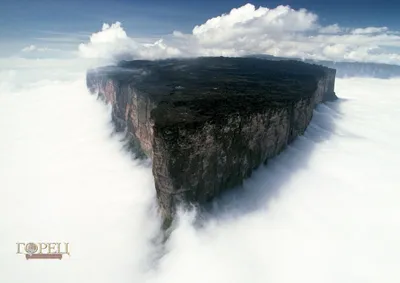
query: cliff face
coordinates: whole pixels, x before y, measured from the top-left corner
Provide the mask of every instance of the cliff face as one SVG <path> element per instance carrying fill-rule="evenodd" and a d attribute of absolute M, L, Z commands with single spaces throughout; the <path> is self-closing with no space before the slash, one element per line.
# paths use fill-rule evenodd
<path fill-rule="evenodd" d="M 87 75 L 87 85 L 92 93 L 96 93 L 113 107 L 113 121 L 118 131 L 125 131 L 131 138 L 132 148 L 142 156 L 146 155 L 152 159 L 154 179 L 160 208 L 166 218 L 172 217 L 177 204 L 188 203 L 202 203 L 211 199 L 222 191 L 240 184 L 245 178 L 249 177 L 254 169 L 284 149 L 286 145 L 304 132 L 312 117 L 314 108 L 317 103 L 337 99 L 334 92 L 335 70 L 294 61 L 278 62 L 246 58 L 200 58 L 188 60 L 142 61 L 125 62 L 114 68 L 105 68 L 89 71 Z"/>

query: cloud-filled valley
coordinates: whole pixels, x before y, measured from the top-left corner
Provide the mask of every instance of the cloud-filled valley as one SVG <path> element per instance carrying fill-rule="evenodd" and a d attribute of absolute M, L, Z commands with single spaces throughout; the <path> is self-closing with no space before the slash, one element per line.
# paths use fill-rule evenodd
<path fill-rule="evenodd" d="M 400 101 L 397 94 L 400 83 L 398 79 L 384 80 L 369 78 L 338 79 L 336 88 L 341 100 L 317 107 L 313 120 L 306 133 L 264 168 L 260 168 L 244 186 L 227 194 L 213 205 L 212 212 L 198 227 L 193 213 L 183 213 L 168 241 L 161 246 L 159 235 L 160 220 L 155 212 L 155 193 L 150 166 L 132 161 L 124 151 L 119 137 L 111 135 L 110 110 L 88 94 L 80 74 L 74 80 L 44 81 L 12 88 L 2 85 L 0 97 L 2 107 L 0 125 L 3 136 L 0 142 L 1 224 L 4 232 L 0 235 L 1 282 L 52 282 L 55 278 L 61 282 L 231 282 L 397 282 L 400 278 L 396 267 L 400 262 L 398 240 L 400 233 L 399 209 L 397 203 L 399 196 L 397 175 L 400 135 L 396 122 Z M 15 254 L 15 241 L 54 240 L 68 240 L 71 244 L 71 257 L 61 262 L 29 262 Z"/>
<path fill-rule="evenodd" d="M 340 100 L 319 105 L 306 132 L 277 157 L 258 169 L 241 187 L 227 192 L 202 212 L 181 211 L 167 242 L 162 242 L 160 231 L 161 221 L 156 211 L 156 196 L 150 163 L 133 160 L 124 149 L 122 137 L 113 133 L 109 108 L 88 93 L 84 79 L 86 68 L 122 59 L 143 58 L 151 59 L 213 55 L 235 56 L 259 54 L 328 60 L 374 62 L 400 64 L 400 33 L 383 26 L 348 28 L 337 24 L 321 26 L 318 15 L 306 10 L 294 10 L 284 5 L 274 8 L 258 7 L 248 4 L 194 26 L 191 33 L 176 31 L 154 40 L 133 38 L 120 22 L 105 24 L 86 41 L 67 50 L 53 46 L 29 44 L 14 57 L 0 59 L 0 215 L 0 282 L 11 283 L 31 282 L 162 283 L 211 282 L 226 283 L 300 283 L 374 282 L 397 283 L 400 279 L 400 218 L 398 169 L 400 165 L 400 130 L 396 119 L 400 113 L 400 78 L 382 79 L 369 77 L 337 78 L 335 88 Z M 18 241 L 68 241 L 71 245 L 71 256 L 59 261 L 27 261 L 14 250 Z M 374 75 L 368 69 L 363 75 Z"/>

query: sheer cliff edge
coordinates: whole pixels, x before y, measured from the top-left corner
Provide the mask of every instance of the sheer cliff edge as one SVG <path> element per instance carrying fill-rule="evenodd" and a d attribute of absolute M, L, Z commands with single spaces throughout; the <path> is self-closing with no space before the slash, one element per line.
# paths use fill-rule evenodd
<path fill-rule="evenodd" d="M 298 136 L 303 134 L 313 115 L 313 110 L 316 104 L 337 99 L 334 90 L 336 70 L 297 61 L 274 61 L 252 58 L 203 57 L 194 59 L 172 59 L 156 61 L 139 60 L 135 61 L 123 61 L 116 66 L 93 69 L 87 72 L 87 85 L 91 93 L 96 94 L 106 102 L 112 104 L 112 119 L 117 131 L 124 132 L 129 137 L 131 147 L 138 156 L 151 158 L 156 190 L 160 209 L 166 219 L 172 219 L 177 205 L 188 203 L 205 203 L 224 190 L 241 184 L 244 179 L 249 177 L 255 168 L 280 152 Z"/>

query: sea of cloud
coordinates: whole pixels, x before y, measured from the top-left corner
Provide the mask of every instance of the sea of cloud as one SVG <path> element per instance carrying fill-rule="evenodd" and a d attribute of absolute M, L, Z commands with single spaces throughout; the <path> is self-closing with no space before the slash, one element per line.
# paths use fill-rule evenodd
<path fill-rule="evenodd" d="M 398 169 L 400 165 L 400 130 L 396 118 L 400 115 L 399 79 L 349 78 L 336 80 L 336 91 L 341 100 L 318 106 L 308 130 L 266 167 L 259 168 L 243 186 L 229 192 L 212 204 L 199 221 L 194 212 L 181 212 L 168 241 L 161 243 L 160 220 L 156 212 L 155 190 L 150 165 L 133 160 L 124 150 L 120 135 L 113 135 L 109 109 L 86 91 L 84 72 L 94 62 L 83 58 L 15 58 L 0 58 L 0 228 L 0 282 L 15 283 L 28 282 L 121 283 L 142 282 L 155 283 L 218 282 L 287 283 L 300 282 L 315 283 L 400 282 L 400 218 Z M 367 50 L 377 41 L 398 45 L 398 35 L 382 27 L 347 30 L 337 25 L 321 27 L 317 16 L 305 10 L 296 11 L 286 7 L 270 9 L 247 5 L 195 27 L 190 35 L 178 32 L 155 43 L 138 43 L 127 35 L 120 23 L 103 26 L 102 31 L 93 34 L 89 42 L 80 45 L 78 55 L 100 59 L 112 60 L 129 57 L 154 59 L 175 56 L 218 55 L 240 55 L 259 50 L 247 45 L 267 31 L 265 38 L 279 44 L 284 52 L 275 55 L 287 55 L 297 49 L 320 55 L 321 41 L 331 45 L 330 51 L 345 59 L 348 49 L 335 49 L 328 39 L 347 40 L 346 46 L 353 46 L 357 41 L 366 53 L 366 60 L 380 61 Z M 16 242 L 63 241 L 71 243 L 71 256 L 59 261 L 28 261 L 21 255 L 16 255 Z M 320 35 L 301 39 L 306 44 L 291 45 L 294 38 L 304 37 L 311 29 Z M 47 53 L 45 47 L 29 46 L 23 53 Z M 385 53 L 383 61 L 398 57 Z"/>
<path fill-rule="evenodd" d="M 155 191 L 150 166 L 132 160 L 124 150 L 119 136 L 112 135 L 109 109 L 86 91 L 83 73 L 57 80 L 47 80 L 14 85 L 19 72 L 8 72 L 0 82 L 0 157 L 0 282 L 105 282 L 195 282 L 309 282 L 398 282 L 400 259 L 400 218 L 398 169 L 400 165 L 400 129 L 397 122 L 400 106 L 399 92 L 400 79 L 383 80 L 370 78 L 338 79 L 335 85 L 340 101 L 321 105 L 315 111 L 313 121 L 305 134 L 265 167 L 261 168 L 240 188 L 229 193 L 213 204 L 200 226 L 195 221 L 194 213 L 183 212 L 167 243 L 160 245 L 159 230 L 160 221 L 155 210 Z M 68 241 L 71 246 L 71 257 L 58 261 L 26 261 L 24 257 L 16 254 L 16 241 Z"/>

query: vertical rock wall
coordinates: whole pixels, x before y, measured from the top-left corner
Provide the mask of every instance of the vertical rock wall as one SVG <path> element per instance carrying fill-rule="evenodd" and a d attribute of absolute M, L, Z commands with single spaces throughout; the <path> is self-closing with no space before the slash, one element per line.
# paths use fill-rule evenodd
<path fill-rule="evenodd" d="M 176 204 L 188 201 L 194 203 L 208 201 L 225 189 L 231 188 L 241 184 L 243 180 L 251 176 L 253 170 L 266 161 L 280 153 L 284 148 L 298 136 L 303 134 L 312 118 L 315 105 L 326 100 L 331 100 L 334 96 L 334 73 L 330 72 L 319 81 L 317 90 L 307 98 L 302 98 L 295 102 L 286 102 L 282 105 L 266 108 L 261 112 L 229 116 L 222 120 L 208 121 L 194 127 L 186 124 L 167 127 L 154 125 L 153 150 L 153 170 L 159 203 L 165 215 L 173 215 Z"/>
<path fill-rule="evenodd" d="M 103 72 L 91 71 L 87 73 L 87 84 L 90 91 L 97 94 L 104 100 L 112 105 L 112 116 L 117 131 L 126 131 L 138 151 L 152 158 L 153 172 L 159 205 L 166 219 L 172 217 L 177 204 L 190 202 L 201 203 L 211 199 L 225 189 L 240 185 L 245 178 L 250 176 L 253 170 L 270 158 L 280 153 L 288 143 L 292 142 L 296 137 L 303 134 L 312 118 L 314 106 L 318 103 L 336 98 L 334 91 L 335 70 L 326 69 L 324 77 L 318 79 L 316 90 L 294 101 L 290 100 L 271 105 L 259 111 L 247 113 L 232 113 L 222 118 L 193 122 L 180 123 L 173 125 L 167 125 L 155 122 L 152 115 L 152 110 L 158 106 L 134 88 L 132 84 L 124 82 Z"/>

